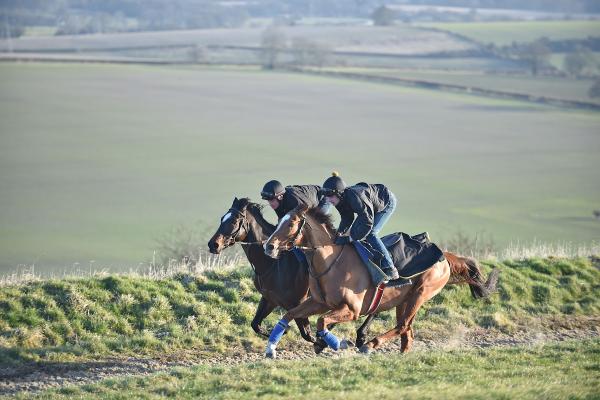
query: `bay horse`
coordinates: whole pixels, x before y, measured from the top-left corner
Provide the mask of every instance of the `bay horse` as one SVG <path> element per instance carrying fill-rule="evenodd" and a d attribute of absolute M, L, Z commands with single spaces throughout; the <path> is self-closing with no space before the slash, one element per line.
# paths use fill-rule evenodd
<path fill-rule="evenodd" d="M 373 314 L 396 308 L 396 326 L 362 345 L 359 350 L 366 354 L 392 339 L 400 335 L 402 353 L 411 350 L 413 339 L 412 325 L 417 312 L 424 302 L 435 296 L 449 281 L 453 284 L 468 283 L 473 297 L 478 298 L 486 297 L 496 289 L 498 270 L 493 270 L 486 283 L 475 259 L 458 256 L 449 252 L 444 252 L 445 258 L 435 263 L 423 273 L 413 278 L 412 285 L 384 288 L 379 305 L 373 310 L 369 310 L 377 290 L 362 260 L 352 245 L 335 245 L 333 241 L 337 234 L 329 216 L 322 214 L 319 209 L 300 206 L 285 215 L 277 228 L 264 244 L 265 253 L 272 257 L 277 257 L 281 249 L 291 246 L 301 246 L 309 259 L 310 279 L 309 284 L 311 296 L 296 307 L 288 311 L 272 330 L 266 350 L 266 357 L 275 358 L 276 346 L 290 320 L 320 314 L 317 323 L 318 342 L 314 346 L 330 347 L 335 350 L 348 347 L 348 342 L 340 340 L 325 328 L 332 324 L 355 320 L 369 312 Z"/>
<path fill-rule="evenodd" d="M 209 251 L 214 254 L 218 254 L 226 248 L 238 243 L 242 246 L 248 260 L 254 271 L 253 282 L 261 297 L 254 317 L 250 325 L 258 335 L 269 337 L 268 333 L 261 325 L 262 321 L 278 306 L 286 310 L 293 309 L 308 297 L 308 272 L 292 252 L 283 252 L 281 258 L 275 259 L 265 255 L 262 245 L 275 230 L 275 226 L 269 223 L 262 215 L 262 206 L 252 202 L 247 198 L 238 199 L 236 196 L 230 208 L 221 219 L 220 225 L 208 243 Z M 294 318 L 302 338 L 314 344 L 316 339 L 311 335 L 310 324 L 307 317 Z M 370 318 L 357 330 L 357 343 L 363 343 L 371 320 Z"/>

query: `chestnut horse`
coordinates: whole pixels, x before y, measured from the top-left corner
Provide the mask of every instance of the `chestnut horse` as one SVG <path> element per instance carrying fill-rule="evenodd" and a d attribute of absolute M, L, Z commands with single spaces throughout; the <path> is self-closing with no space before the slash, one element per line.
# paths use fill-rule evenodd
<path fill-rule="evenodd" d="M 296 318 L 305 318 L 313 315 L 322 314 L 317 320 L 318 344 L 324 347 L 328 345 L 335 350 L 348 347 L 348 342 L 340 340 L 325 328 L 331 324 L 355 320 L 368 312 L 377 289 L 372 282 L 371 277 L 363 262 L 352 245 L 339 246 L 333 243 L 336 233 L 329 216 L 323 214 L 316 208 L 309 209 L 299 206 L 284 216 L 277 228 L 264 244 L 265 253 L 272 257 L 278 256 L 280 249 L 292 246 L 302 246 L 310 260 L 310 279 L 309 284 L 311 296 L 294 309 L 289 310 L 272 330 L 266 350 L 266 357 L 275 357 L 275 348 L 290 320 Z M 398 287 L 386 287 L 383 291 L 381 301 L 375 310 L 371 310 L 372 314 L 396 308 L 396 327 L 362 345 L 359 350 L 366 353 L 381 346 L 386 342 L 398 336 L 401 336 L 401 351 L 406 352 L 411 349 L 413 340 L 412 324 L 416 314 L 423 303 L 436 295 L 450 280 L 452 284 L 469 283 L 474 298 L 487 297 L 495 288 L 498 272 L 493 270 L 486 283 L 483 278 L 480 270 L 475 260 L 458 256 L 445 251 L 445 259 L 434 264 L 422 274 L 412 278 L 414 284 Z"/>
<path fill-rule="evenodd" d="M 221 219 L 220 225 L 215 233 L 208 243 L 209 251 L 214 254 L 218 254 L 226 248 L 232 246 L 236 243 L 240 243 L 254 271 L 254 285 L 261 294 L 261 298 L 251 325 L 254 331 L 261 336 L 268 337 L 268 332 L 262 328 L 261 322 L 278 306 L 290 311 L 308 297 L 308 271 L 298 260 L 292 252 L 284 252 L 280 259 L 274 259 L 265 255 L 262 245 L 276 228 L 263 218 L 260 205 L 253 203 L 247 198 L 239 199 L 235 198 L 230 208 Z M 301 335 L 305 340 L 314 343 L 315 339 L 311 336 L 309 318 L 303 317 L 295 319 Z M 371 321 L 369 318 L 357 331 L 357 343 L 363 343 L 366 336 L 366 330 Z"/>

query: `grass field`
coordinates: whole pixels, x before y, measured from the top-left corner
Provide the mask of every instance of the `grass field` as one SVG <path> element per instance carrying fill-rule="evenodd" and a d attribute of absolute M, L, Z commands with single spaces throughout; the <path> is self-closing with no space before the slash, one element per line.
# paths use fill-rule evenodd
<path fill-rule="evenodd" d="M 236 195 L 257 198 L 260 189 L 266 180 L 277 178 L 287 184 L 320 183 L 336 168 L 349 183 L 364 181 L 386 183 L 397 195 L 400 205 L 385 231 L 401 230 L 414 233 L 429 230 L 434 241 L 453 236 L 458 230 L 471 234 L 486 232 L 501 246 L 513 241 L 541 241 L 587 243 L 600 239 L 600 223 L 592 217 L 592 210 L 600 208 L 600 115 L 477 97 L 367 83 L 246 69 L 40 64 L 1 64 L 0 69 L 0 188 L 0 268 L 6 272 L 19 264 L 36 265 L 36 272 L 78 268 L 129 268 L 152 257 L 156 239 L 178 223 L 213 229 Z M 267 217 L 274 221 L 274 213 L 267 211 Z"/>
<path fill-rule="evenodd" d="M 293 353 L 303 360 L 287 360 L 235 361 L 241 354 L 261 354 L 266 340 L 251 332 L 250 324 L 259 296 L 252 283 L 250 266 L 238 266 L 198 273 L 175 272 L 162 278 L 113 275 L 74 279 L 48 280 L 12 284 L 0 288 L 0 368 L 5 372 L 21 368 L 71 368 L 117 357 L 154 357 L 201 363 L 197 366 L 148 376 L 109 379 L 98 383 L 43 392 L 38 398 L 124 398 L 192 397 L 217 398 L 296 397 L 300 391 L 307 398 L 358 398 L 375 395 L 384 398 L 396 398 L 400 390 L 403 398 L 595 398 L 600 388 L 600 342 L 596 339 L 574 340 L 557 344 L 543 344 L 546 333 L 568 328 L 570 338 L 579 327 L 576 322 L 600 313 L 600 299 L 595 295 L 600 287 L 600 270 L 588 258 L 564 259 L 554 258 L 486 263 L 482 267 L 487 275 L 491 267 L 500 268 L 499 292 L 484 300 L 473 300 L 466 286 L 449 286 L 420 310 L 415 322 L 417 346 L 414 352 L 404 355 L 383 350 L 364 358 L 351 349 L 335 353 L 329 349 L 320 358 L 301 351 L 311 346 L 302 342 L 294 326 L 279 344 L 280 354 Z M 530 344 L 505 348 L 496 346 L 478 349 L 459 343 L 467 330 L 485 337 L 506 336 L 526 344 L 525 337 L 534 338 Z M 385 330 L 393 324 L 393 312 L 380 314 L 370 329 L 372 335 Z M 355 323 L 339 325 L 334 330 L 341 337 L 354 337 Z M 268 329 L 280 316 L 278 310 L 264 322 Z M 231 363 L 221 357 L 218 365 L 209 365 L 219 356 L 227 356 Z M 437 344 L 434 348 L 424 347 L 425 342 Z"/>
<path fill-rule="evenodd" d="M 525 21 L 503 22 L 468 23 L 436 23 L 418 24 L 421 26 L 430 27 L 448 31 L 462 35 L 474 40 L 485 44 L 489 43 L 493 43 L 497 45 L 510 45 L 513 41 L 518 42 L 530 42 L 542 37 L 547 37 L 552 40 L 575 39 L 582 39 L 591 36 L 600 36 L 600 21 L 596 20 L 582 21 L 584 20 L 575 20 L 571 21 Z"/>
<path fill-rule="evenodd" d="M 466 351 L 438 351 L 400 355 L 355 356 L 338 359 L 317 359 L 306 361 L 264 361 L 229 367 L 204 365 L 191 368 L 181 368 L 147 377 L 110 379 L 94 385 L 74 386 L 45 392 L 34 398 L 45 399 L 86 399 L 90 398 L 115 399 L 175 397 L 185 399 L 209 398 L 213 399 L 298 398 L 300 394 L 303 399 L 359 399 L 370 398 L 393 399 L 499 399 L 517 398 L 522 399 L 596 399 L 600 390 L 599 363 L 600 343 L 597 339 L 588 341 L 510 348 L 494 348 Z M 22 399 L 30 396 L 16 396 Z"/>
<path fill-rule="evenodd" d="M 200 274 L 185 272 L 174 273 L 169 277 L 157 279 L 137 276 L 97 276 L 88 278 L 47 280 L 3 286 L 0 292 L 0 366 L 10 367 L 33 361 L 42 363 L 88 361 L 107 356 L 157 356 L 182 351 L 181 358 L 207 357 L 219 354 L 233 355 L 240 351 L 254 353 L 264 351 L 265 340 L 254 333 L 250 326 L 260 296 L 253 286 L 251 269 L 245 265 L 215 270 Z M 544 332 L 548 327 L 555 328 L 573 316 L 597 316 L 600 311 L 600 300 L 595 294 L 600 287 L 600 270 L 586 258 L 570 259 L 534 259 L 483 264 L 486 276 L 492 267 L 500 268 L 499 292 L 487 300 L 473 300 L 466 286 L 448 286 L 420 311 L 415 324 L 417 339 L 442 342 L 460 334 L 461 329 L 491 329 L 508 334 L 523 332 Z M 396 313 L 389 311 L 378 316 L 370 329 L 371 334 L 385 331 L 393 326 Z M 295 325 L 281 342 L 280 351 L 285 352 L 303 345 Z M 357 325 L 349 322 L 334 329 L 340 337 L 354 338 Z M 273 326 L 281 315 L 276 311 L 263 323 L 268 330 Z"/>
<path fill-rule="evenodd" d="M 385 76 L 465 86 L 515 93 L 525 94 L 563 99 L 591 102 L 600 102 L 600 99 L 590 98 L 588 94 L 589 89 L 594 83 L 594 79 L 580 79 L 561 77 L 546 76 L 487 74 L 475 71 L 447 71 L 431 70 L 427 71 L 361 68 L 333 68 L 333 70 L 356 72 L 379 76 Z"/>

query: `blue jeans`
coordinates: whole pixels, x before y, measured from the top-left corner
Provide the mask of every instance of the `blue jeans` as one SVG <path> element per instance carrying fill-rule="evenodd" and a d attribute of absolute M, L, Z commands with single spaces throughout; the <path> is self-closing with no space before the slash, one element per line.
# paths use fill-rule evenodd
<path fill-rule="evenodd" d="M 373 248 L 375 250 L 379 252 L 383 255 L 382 266 L 383 269 L 388 269 L 393 267 L 393 261 L 388 251 L 381 240 L 378 235 L 381 230 L 396 209 L 397 201 L 396 197 L 390 192 L 390 201 L 384 210 L 375 214 L 374 219 L 373 227 L 370 233 L 366 236 L 366 240 Z"/>

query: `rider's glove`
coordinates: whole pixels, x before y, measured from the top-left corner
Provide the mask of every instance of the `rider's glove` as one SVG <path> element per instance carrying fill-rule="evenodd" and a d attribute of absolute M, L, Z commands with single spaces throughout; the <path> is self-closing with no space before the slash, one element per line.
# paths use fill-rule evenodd
<path fill-rule="evenodd" d="M 335 240 L 335 244 L 338 245 L 343 245 L 348 244 L 352 241 L 350 237 L 348 236 L 338 236 Z"/>

